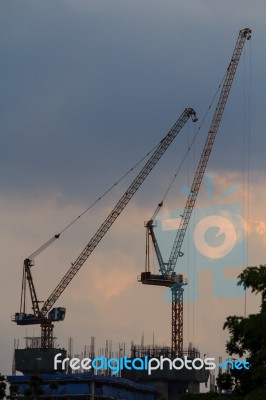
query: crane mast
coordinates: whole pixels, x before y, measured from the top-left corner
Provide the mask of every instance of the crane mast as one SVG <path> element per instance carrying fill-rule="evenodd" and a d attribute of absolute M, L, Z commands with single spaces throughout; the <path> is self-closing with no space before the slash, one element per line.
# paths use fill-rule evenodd
<path fill-rule="evenodd" d="M 240 31 L 237 40 L 229 65 L 227 69 L 218 102 L 199 162 L 185 206 L 170 255 L 168 262 L 164 262 L 153 229 L 156 225 L 153 218 L 157 215 L 158 208 L 151 220 L 145 224 L 154 246 L 156 255 L 158 260 L 160 275 L 153 275 L 150 273 L 148 263 L 145 271 L 138 280 L 144 284 L 158 285 L 170 287 L 172 292 L 172 355 L 182 355 L 183 351 L 183 286 L 187 284 L 187 280 L 181 274 L 177 275 L 174 271 L 178 257 L 182 256 L 181 248 L 202 181 L 219 127 L 228 98 L 237 68 L 245 42 L 251 38 L 251 31 L 248 27 Z M 162 206 L 161 202 L 158 207 Z"/>
<path fill-rule="evenodd" d="M 32 306 L 34 314 L 26 314 L 25 307 L 21 308 L 20 312 L 15 314 L 12 320 L 19 325 L 41 324 L 41 348 L 51 348 L 53 341 L 53 321 L 59 321 L 64 319 L 65 313 L 65 308 L 59 307 L 51 310 L 54 304 L 85 262 L 123 210 L 159 160 L 188 120 L 190 117 L 194 122 L 197 120 L 195 111 L 191 108 L 186 108 L 165 137 L 161 141 L 147 162 L 121 198 L 81 253 L 64 276 L 40 309 L 30 270 L 34 262 L 31 258 L 24 260 L 24 278 L 22 288 L 21 304 L 25 296 L 26 282 L 27 279 L 29 285 L 32 302 Z"/>

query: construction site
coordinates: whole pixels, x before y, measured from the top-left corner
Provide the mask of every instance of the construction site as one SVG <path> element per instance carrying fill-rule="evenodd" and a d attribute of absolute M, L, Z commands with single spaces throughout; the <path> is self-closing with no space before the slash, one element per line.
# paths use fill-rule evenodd
<path fill-rule="evenodd" d="M 66 308 L 56 304 L 64 291 L 71 291 L 71 283 L 83 265 L 89 263 L 90 256 L 120 215 L 171 144 L 189 121 L 198 126 L 185 154 L 184 159 L 188 156 L 192 145 L 202 127 L 202 123 L 194 108 L 185 108 L 172 127 L 147 158 L 145 164 L 117 203 L 112 209 L 88 243 L 45 301 L 41 301 L 34 283 L 33 273 L 38 274 L 36 258 L 61 236 L 63 232 L 73 224 L 75 220 L 26 258 L 23 263 L 23 275 L 21 287 L 20 303 L 12 316 L 13 323 L 26 328 L 36 326 L 41 332 L 37 335 L 25 337 L 25 348 L 20 348 L 15 340 L 12 375 L 6 377 L 13 390 L 13 398 L 22 398 L 32 386 L 31 381 L 33 376 L 40 376 L 39 385 L 42 389 L 42 394 L 57 399 L 65 397 L 69 398 L 103 399 L 153 400 L 160 398 L 171 400 L 178 400 L 182 393 L 199 393 L 201 384 L 215 391 L 215 370 L 207 369 L 206 355 L 192 343 L 184 347 L 184 294 L 190 284 L 189 276 L 176 269 L 177 263 L 184 255 L 183 244 L 212 151 L 215 153 L 215 141 L 246 41 L 251 39 L 251 29 L 245 28 L 240 30 L 222 82 L 219 86 L 219 90 L 211 123 L 206 135 L 205 143 L 200 153 L 199 160 L 183 211 L 180 216 L 169 256 L 165 259 L 164 252 L 156 234 L 157 218 L 164 205 L 166 196 L 174 182 L 174 178 L 156 208 L 151 218 L 144 223 L 146 231 L 146 253 L 145 265 L 136 278 L 139 284 L 161 287 L 168 291 L 171 297 L 169 304 L 169 313 L 171 317 L 169 324 L 169 335 L 171 342 L 166 345 L 144 343 L 144 337 L 138 345 L 132 340 L 129 351 L 122 338 L 117 348 L 113 348 L 112 341 L 108 339 L 105 347 L 97 348 L 95 342 L 97 338 L 91 336 L 91 344 L 84 344 L 80 354 L 73 354 L 73 343 L 76 339 L 70 337 L 67 349 L 58 347 L 54 330 L 56 323 L 64 324 L 64 320 L 67 316 Z M 178 359 L 181 366 L 188 362 L 196 368 L 172 368 L 170 363 L 164 363 L 164 369 L 154 369 L 151 374 L 145 367 L 140 367 L 151 360 L 155 363 L 160 359 L 174 360 Z M 114 370 L 111 363 L 107 369 L 100 361 L 109 359 L 122 360 L 129 363 L 137 359 L 136 368 L 121 368 Z M 73 369 L 69 363 L 63 364 L 61 359 L 91 360 L 98 359 L 98 363 L 86 370 L 85 365 Z M 152 258 L 156 255 L 157 273 L 152 270 Z M 59 354 L 60 361 L 55 369 L 55 361 Z M 196 360 L 203 360 L 201 365 L 196 364 Z M 231 102 L 230 107 L 235 107 Z"/>

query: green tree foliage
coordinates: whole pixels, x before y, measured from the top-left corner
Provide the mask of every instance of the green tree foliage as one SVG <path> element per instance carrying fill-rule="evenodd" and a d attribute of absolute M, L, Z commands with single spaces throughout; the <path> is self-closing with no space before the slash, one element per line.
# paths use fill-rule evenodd
<path fill-rule="evenodd" d="M 219 374 L 216 380 L 218 388 L 222 391 L 228 391 L 233 389 L 234 380 L 231 374 L 226 372 L 225 373 Z"/>
<path fill-rule="evenodd" d="M 207 392 L 209 393 L 191 394 L 193 393 L 183 394 L 180 398 L 180 400 L 228 400 L 240 400 L 238 397 L 229 397 L 213 392 Z M 245 400 L 246 399 L 241 399 L 241 400 Z"/>
<path fill-rule="evenodd" d="M 56 382 L 50 382 L 49 384 L 49 388 L 50 388 L 52 392 L 51 399 L 54 399 L 55 398 L 54 395 L 55 392 L 58 387 L 58 383 Z"/>
<path fill-rule="evenodd" d="M 244 400 L 265 400 L 266 398 L 266 388 L 261 387 L 261 388 L 256 389 L 245 396 Z"/>
<path fill-rule="evenodd" d="M 13 383 L 11 385 L 10 383 L 9 389 L 9 393 L 10 393 L 8 397 L 7 398 L 12 400 L 12 399 L 16 398 L 19 394 L 19 386 L 17 384 Z"/>
<path fill-rule="evenodd" d="M 0 399 L 4 399 L 6 394 L 6 381 L 4 376 L 0 374 Z"/>
<path fill-rule="evenodd" d="M 243 393 L 247 393 L 257 388 L 266 385 L 266 265 L 261 265 L 258 267 L 247 267 L 239 276 L 239 284 L 251 289 L 251 291 L 257 294 L 261 294 L 261 304 L 259 313 L 250 315 L 246 318 L 237 316 L 228 316 L 223 329 L 228 329 L 230 337 L 226 344 L 226 350 L 229 355 L 235 355 L 241 358 L 245 357 L 249 363 L 249 370 L 231 370 L 231 374 L 235 380 L 235 385 L 236 389 Z"/>
<path fill-rule="evenodd" d="M 180 400 L 265 400 L 266 398 L 266 389 L 262 388 L 258 388 L 260 389 L 255 390 L 248 394 L 243 397 L 243 396 L 240 397 L 236 395 L 230 396 L 232 395 L 228 395 L 220 394 L 214 392 L 195 394 L 187 393 L 189 394 L 183 394 L 180 398 Z"/>
<path fill-rule="evenodd" d="M 43 394 L 42 386 L 43 380 L 41 376 L 37 375 L 32 375 L 29 382 L 29 386 L 25 391 L 24 393 L 27 398 L 33 398 L 37 399 L 38 397 L 39 396 Z"/>

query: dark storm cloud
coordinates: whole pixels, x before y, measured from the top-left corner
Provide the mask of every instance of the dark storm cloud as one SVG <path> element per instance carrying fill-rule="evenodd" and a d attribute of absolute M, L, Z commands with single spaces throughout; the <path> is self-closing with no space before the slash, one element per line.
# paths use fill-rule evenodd
<path fill-rule="evenodd" d="M 252 185 L 250 215 L 255 221 L 264 223 L 265 195 L 264 183 L 266 137 L 264 133 L 265 95 L 265 0 L 93 0 L 1 0 L 0 7 L 1 88 L 0 93 L 0 154 L 2 273 L 1 304 L 5 304 L 2 315 L 0 372 L 11 373 L 13 337 L 25 337 L 25 331 L 11 323 L 10 316 L 18 309 L 22 260 L 79 214 L 88 200 L 92 200 L 161 139 L 186 106 L 193 106 L 201 119 L 226 70 L 240 28 L 249 27 L 253 30 L 252 42 L 245 47 L 247 55 L 245 69 L 242 58 L 208 168 L 216 169 L 219 183 L 224 169 L 230 169 L 228 181 L 241 181 L 242 175 L 234 172 L 243 168 L 243 114 L 244 68 L 248 76 L 249 46 L 252 46 L 251 146 L 250 168 L 260 171 L 250 175 Z M 150 307 L 146 290 L 136 289 L 135 275 L 142 270 L 145 250 L 143 222 L 152 207 L 158 203 L 187 145 L 187 135 L 192 136 L 193 130 L 191 123 L 182 132 L 158 166 L 136 197 L 138 203 L 133 201 L 101 244 L 89 263 L 88 274 L 85 268 L 59 302 L 70 310 L 58 336 L 61 341 L 73 334 L 79 341 L 84 332 L 98 336 L 104 334 L 108 325 L 108 338 L 135 340 L 145 327 L 151 336 L 150 326 L 159 331 L 163 342 L 168 339 L 168 323 L 144 318 Z M 108 200 L 65 234 L 66 243 L 52 247 L 43 257 L 38 259 L 34 271 L 40 293 L 46 297 L 81 250 L 114 203 Z M 224 306 L 210 298 L 197 311 L 199 336 L 195 342 L 219 355 L 225 339 L 218 331 L 228 313 L 228 302 Z M 105 295 L 115 282 L 122 289 L 130 290 L 115 303 L 102 296 L 95 303 L 100 288 Z M 251 265 L 262 262 L 265 245 L 254 236 L 251 245 L 253 256 Z M 168 318 L 161 297 L 157 295 L 150 300 L 158 312 Z M 205 321 L 207 303 L 213 316 L 211 329 Z M 210 332 L 215 331 L 215 340 L 210 350 Z M 129 322 L 125 319 L 121 322 L 121 315 L 126 315 L 131 309 Z M 120 270 L 128 274 L 119 282 Z M 146 198 L 150 199 L 149 210 L 144 207 Z M 139 304 L 148 308 L 141 314 Z M 221 185 L 218 189 L 222 192 L 228 188 Z M 178 205 L 186 201 L 179 196 Z M 96 314 L 100 320 L 92 324 Z M 122 286 L 123 280 L 128 282 L 128 286 Z M 172 195 L 172 204 L 178 204 Z M 197 145 L 198 156 L 202 147 Z"/>
<path fill-rule="evenodd" d="M 1 25 L 2 71 L 1 106 L 1 155 L 2 187 L 22 191 L 37 188 L 58 188 L 70 195 L 79 192 L 100 190 L 112 182 L 136 160 L 161 139 L 186 106 L 193 106 L 201 117 L 209 105 L 210 100 L 222 77 L 232 52 L 239 29 L 254 23 L 254 10 L 243 2 L 246 13 L 235 8 L 228 17 L 225 7 L 217 4 L 217 10 L 207 1 L 197 2 L 163 1 L 79 1 L 8 1 L 2 2 Z M 241 103 L 234 104 L 233 99 L 229 101 L 222 127 L 226 131 L 223 138 L 219 140 L 214 166 L 218 168 L 223 166 L 223 157 L 219 158 L 228 148 L 228 140 L 232 140 L 233 148 L 238 144 L 238 134 L 231 133 L 242 128 L 235 123 L 236 108 L 241 113 Z M 262 74 L 259 44 L 262 40 L 255 30 L 255 50 L 256 64 L 254 68 L 258 76 Z M 241 152 L 229 158 L 228 168 L 238 168 Z M 242 82 L 235 82 L 237 96 L 243 89 Z M 252 19 L 251 24 L 247 24 L 249 15 Z M 254 87 L 260 91 L 255 79 Z M 258 24 L 257 32 L 263 28 Z M 259 122 L 256 115 L 255 126 Z"/>

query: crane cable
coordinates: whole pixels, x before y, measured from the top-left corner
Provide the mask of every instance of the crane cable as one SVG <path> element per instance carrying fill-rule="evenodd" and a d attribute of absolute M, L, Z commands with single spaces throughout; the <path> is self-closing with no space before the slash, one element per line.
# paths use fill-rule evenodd
<path fill-rule="evenodd" d="M 251 89 L 252 85 L 251 78 L 251 44 L 250 42 L 249 61 L 249 74 L 248 87 L 246 90 L 246 65 L 244 62 L 244 102 L 243 106 L 244 112 L 244 131 L 243 154 L 243 217 L 246 213 L 247 228 L 246 237 L 246 251 L 243 244 L 243 265 L 245 260 L 245 254 L 248 263 L 249 255 L 249 226 L 250 188 L 250 157 L 251 135 Z M 247 311 L 247 289 L 248 288 L 244 287 L 244 316 L 246 319 Z M 244 195 L 245 197 L 245 186 L 246 184 L 247 198 L 247 203 L 245 208 Z M 246 160 L 245 159 L 245 147 L 247 147 L 247 151 Z M 246 162 L 246 181 L 245 178 L 245 160 Z M 247 110 L 247 118 L 246 116 L 246 108 Z M 247 105 L 246 102 L 246 96 L 247 98 Z M 247 142 L 246 139 L 246 134 L 247 136 Z M 246 124 L 246 119 L 248 120 Z M 246 207 L 246 212 L 244 211 Z M 246 54 L 244 51 L 244 55 Z"/>
<path fill-rule="evenodd" d="M 187 314 L 187 318 L 188 324 L 187 322 L 188 338 L 188 343 L 190 343 L 190 285 L 188 285 L 188 299 Z M 190 154 L 188 154 L 187 161 L 187 187 L 190 187 Z M 187 266 L 188 272 L 187 272 L 189 277 L 190 275 L 190 268 L 189 249 L 189 242 L 188 240 L 187 247 L 188 245 L 187 251 L 188 259 Z M 187 146 L 189 149 L 190 139 L 190 135 L 189 124 L 188 127 L 188 131 Z M 195 151 L 195 141 L 193 144 L 193 148 Z M 195 165 L 193 165 L 193 171 L 194 173 L 194 169 Z M 190 229 L 190 226 L 188 226 L 188 229 Z"/>
<path fill-rule="evenodd" d="M 71 221 L 57 234 L 53 236 L 39 248 L 28 257 L 28 259 L 32 260 L 49 246 L 57 239 L 86 213 L 101 200 L 125 178 L 131 172 L 140 164 L 159 146 L 161 142 L 160 142 L 155 146 L 144 156 L 139 160 L 125 173 L 112 185 L 105 191 L 94 201 L 79 215 Z M 170 183 L 162 200 L 153 215 L 152 220 L 155 218 L 158 213 L 160 208 L 163 204 L 163 202 L 167 196 L 181 168 L 187 157 L 192 145 L 195 141 L 202 126 L 208 114 L 219 91 L 224 81 L 226 74 L 225 74 L 203 118 L 201 123 L 196 132 L 176 172 Z"/>
<path fill-rule="evenodd" d="M 160 142 L 155 146 L 144 156 L 139 160 L 125 173 L 112 185 L 105 191 L 94 201 L 79 215 L 67 224 L 59 233 L 54 235 L 39 248 L 28 257 L 28 259 L 32 260 L 39 254 L 49 246 L 57 239 L 86 213 L 101 200 L 113 189 L 125 178 L 155 150 L 159 146 L 161 142 Z M 204 122 L 207 117 L 215 99 L 224 81 L 226 74 L 226 72 L 213 98 L 211 102 L 189 146 L 179 165 L 177 170 L 172 179 L 164 195 L 162 200 L 159 204 L 153 215 L 152 220 L 155 218 L 158 213 L 160 208 L 163 204 L 163 202 L 167 196 L 176 178 L 188 155 L 190 151 L 192 146 L 195 141 Z"/>
<path fill-rule="evenodd" d="M 57 234 L 56 234 L 47 241 L 39 248 L 28 257 L 29 260 L 33 260 L 33 259 L 50 245 L 57 239 L 67 230 L 78 220 L 94 206 L 101 200 L 113 189 L 136 168 L 161 144 L 161 141 L 156 145 L 144 156 L 140 159 L 126 172 L 112 185 L 106 190 L 94 201 L 79 215 L 71 221 Z"/>
<path fill-rule="evenodd" d="M 161 201 L 158 205 L 152 216 L 151 220 L 153 221 L 156 217 L 158 213 L 163 205 L 163 203 L 172 187 L 176 178 L 180 171 L 186 159 L 187 158 L 192 146 L 195 142 L 198 135 L 211 109 L 219 91 L 224 82 L 226 75 L 226 73 L 225 73 L 222 80 L 217 89 L 206 112 L 192 140 L 189 145 L 187 150 L 184 155 L 172 179 L 171 180 L 169 185 Z"/>

